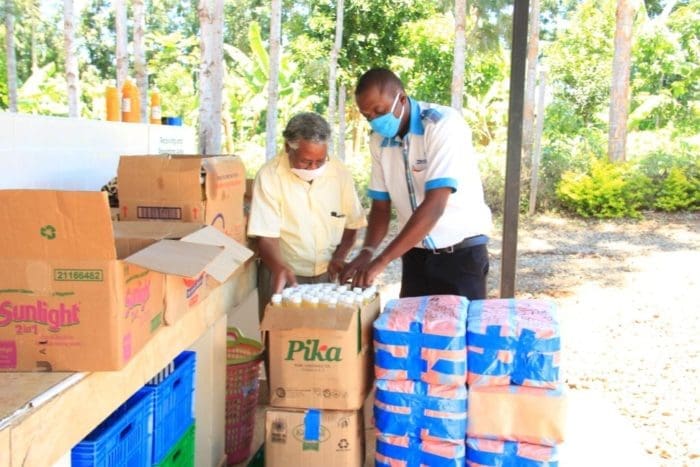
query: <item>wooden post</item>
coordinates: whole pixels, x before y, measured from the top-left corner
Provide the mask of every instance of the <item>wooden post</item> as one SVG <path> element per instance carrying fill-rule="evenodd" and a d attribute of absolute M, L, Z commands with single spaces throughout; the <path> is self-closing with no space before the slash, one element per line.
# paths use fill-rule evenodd
<path fill-rule="evenodd" d="M 515 289 L 515 276 L 519 206 L 520 176 L 520 167 L 522 144 L 523 105 L 528 19 L 529 0 L 515 0 L 514 4 L 512 40 L 508 130 L 507 135 L 507 153 L 502 248 L 500 294 L 502 298 L 513 298 Z"/>

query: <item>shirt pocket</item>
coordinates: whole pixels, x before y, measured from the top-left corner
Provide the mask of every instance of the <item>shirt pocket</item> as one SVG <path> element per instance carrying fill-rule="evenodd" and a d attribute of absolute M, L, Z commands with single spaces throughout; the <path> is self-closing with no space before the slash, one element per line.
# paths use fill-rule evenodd
<path fill-rule="evenodd" d="M 338 212 L 334 211 L 335 215 L 330 215 L 330 220 L 328 224 L 330 244 L 334 250 L 341 241 L 347 217 Z"/>

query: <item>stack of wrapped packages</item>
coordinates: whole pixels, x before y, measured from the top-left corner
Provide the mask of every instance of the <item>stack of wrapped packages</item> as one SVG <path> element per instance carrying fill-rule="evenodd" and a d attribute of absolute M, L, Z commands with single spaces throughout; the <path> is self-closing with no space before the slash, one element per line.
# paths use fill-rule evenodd
<path fill-rule="evenodd" d="M 374 337 L 376 389 L 374 411 L 375 424 L 377 432 L 375 463 L 377 467 L 399 466 L 463 466 L 465 462 L 465 435 L 467 424 L 467 390 L 465 385 L 467 373 L 466 344 L 467 300 L 459 296 L 442 295 L 391 300 L 374 323 Z"/>
<path fill-rule="evenodd" d="M 560 346 L 559 326 L 554 305 L 549 301 L 521 299 L 474 300 L 469 305 L 467 325 L 467 352 L 469 416 L 467 430 L 467 466 L 517 466 L 557 466 L 557 445 L 563 440 L 562 429 L 565 410 L 565 400 L 559 372 Z"/>

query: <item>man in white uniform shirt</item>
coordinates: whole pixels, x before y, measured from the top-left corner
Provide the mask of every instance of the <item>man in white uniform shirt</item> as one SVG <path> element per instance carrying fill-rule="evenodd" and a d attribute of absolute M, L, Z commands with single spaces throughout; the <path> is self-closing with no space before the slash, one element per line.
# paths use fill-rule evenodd
<path fill-rule="evenodd" d="M 447 294 L 461 295 L 473 300 L 486 298 L 486 278 L 489 267 L 487 246 L 491 225 L 491 213 L 484 201 L 483 190 L 471 139 L 471 133 L 463 118 L 452 108 L 417 101 L 407 95 L 399 78 L 388 69 L 378 68 L 367 71 L 358 81 L 354 95 L 359 109 L 373 129 L 370 139 L 372 170 L 368 193 L 372 203 L 364 245 L 356 257 L 342 270 L 341 279 L 353 278 L 353 285 L 368 286 L 395 258 L 402 257 L 401 297 Z M 388 231 L 392 202 L 397 211 L 400 231 L 382 252 L 375 251 Z"/>

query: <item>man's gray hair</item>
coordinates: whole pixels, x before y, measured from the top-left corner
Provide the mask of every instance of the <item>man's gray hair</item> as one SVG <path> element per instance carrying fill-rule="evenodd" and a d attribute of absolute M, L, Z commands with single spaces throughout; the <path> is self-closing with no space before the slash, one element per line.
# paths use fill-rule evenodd
<path fill-rule="evenodd" d="M 293 149 L 297 149 L 299 140 L 304 140 L 319 143 L 328 143 L 331 132 L 330 126 L 324 118 L 318 114 L 313 112 L 303 112 L 292 117 L 288 122 L 283 134 L 285 140 Z"/>

